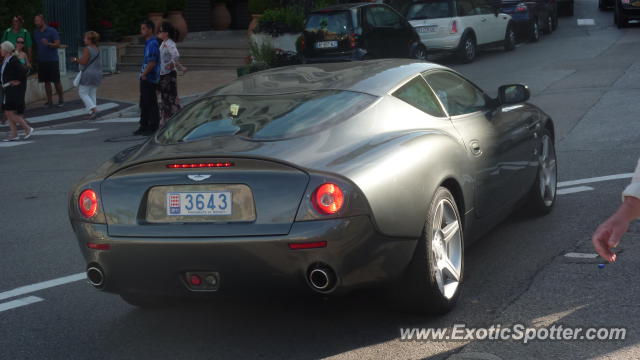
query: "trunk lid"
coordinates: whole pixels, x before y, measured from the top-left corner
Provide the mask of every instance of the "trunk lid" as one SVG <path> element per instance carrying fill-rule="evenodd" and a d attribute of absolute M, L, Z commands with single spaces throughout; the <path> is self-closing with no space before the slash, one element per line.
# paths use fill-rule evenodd
<path fill-rule="evenodd" d="M 310 14 L 306 23 L 304 32 L 305 48 L 304 52 L 306 57 L 311 57 L 338 56 L 350 53 L 353 49 L 352 42 L 352 36 L 354 32 L 350 11 L 325 11 Z"/>
<path fill-rule="evenodd" d="M 135 165 L 119 170 L 104 180 L 101 186 L 101 197 L 110 236 L 147 237 L 220 237 L 266 235 L 288 235 L 309 180 L 308 174 L 296 168 L 267 160 L 239 158 L 183 158 L 170 160 L 157 160 Z M 211 164 L 215 167 L 182 168 L 169 166 L 186 164 Z M 233 164 L 226 168 L 215 164 Z"/>

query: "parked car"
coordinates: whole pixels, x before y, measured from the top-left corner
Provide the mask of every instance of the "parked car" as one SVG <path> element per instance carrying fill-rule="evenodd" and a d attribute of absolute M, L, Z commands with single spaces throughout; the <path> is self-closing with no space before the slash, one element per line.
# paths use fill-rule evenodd
<path fill-rule="evenodd" d="M 417 33 L 404 17 L 387 5 L 374 3 L 358 3 L 335 6 L 310 13 L 306 22 L 300 45 L 305 63 L 361 60 L 381 58 L 410 58 L 426 60 L 427 56 L 427 48 L 421 43 Z"/>
<path fill-rule="evenodd" d="M 640 0 L 615 0 L 614 17 L 614 21 L 618 28 L 623 28 L 627 26 L 630 20 L 640 20 Z"/>
<path fill-rule="evenodd" d="M 542 34 L 549 34 L 555 30 L 558 24 L 557 5 L 555 0 L 532 0 L 528 1 L 516 0 L 502 0 L 502 11 L 507 14 L 511 15 L 513 21 L 516 25 L 517 32 L 519 37 L 527 39 L 533 42 L 537 42 L 542 36 Z"/>
<path fill-rule="evenodd" d="M 364 287 L 387 286 L 406 309 L 437 314 L 448 312 L 459 298 L 464 279 L 464 247 L 501 221 L 511 211 L 524 205 L 536 214 L 550 213 L 555 203 L 557 173 L 553 121 L 542 110 L 526 102 L 530 94 L 525 85 L 500 86 L 498 98 L 492 98 L 457 72 L 437 64 L 405 59 L 382 60 L 301 65 L 272 69 L 248 75 L 211 92 L 179 111 L 160 132 L 144 143 L 121 152 L 73 188 L 69 200 L 70 219 L 87 265 L 87 277 L 94 287 L 117 294 L 132 305 L 149 306 L 161 304 L 164 296 L 207 297 L 267 291 L 288 294 L 297 290 L 321 295 L 338 294 Z"/>
<path fill-rule="evenodd" d="M 472 62 L 476 57 L 478 47 L 483 47 L 500 45 L 509 51 L 514 49 L 516 40 L 515 28 L 510 16 L 499 12 L 485 0 L 429 0 L 414 2 L 408 7 L 406 17 L 419 34 L 422 42 L 428 48 L 430 53 L 443 52 L 449 52 L 456 53 L 463 62 Z"/>
<path fill-rule="evenodd" d="M 557 0 L 557 4 L 558 12 L 560 15 L 567 16 L 573 16 L 574 14 L 574 0 Z"/>

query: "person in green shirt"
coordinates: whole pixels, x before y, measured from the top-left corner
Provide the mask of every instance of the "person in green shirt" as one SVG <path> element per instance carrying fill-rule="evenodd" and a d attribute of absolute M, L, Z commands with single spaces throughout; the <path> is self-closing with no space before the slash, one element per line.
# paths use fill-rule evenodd
<path fill-rule="evenodd" d="M 12 18 L 12 26 L 4 31 L 0 42 L 9 41 L 15 46 L 17 46 L 17 39 L 20 38 L 24 39 L 24 47 L 28 55 L 29 63 L 31 63 L 32 57 L 32 39 L 30 33 L 23 27 L 24 23 L 24 19 L 20 16 L 17 15 Z"/>

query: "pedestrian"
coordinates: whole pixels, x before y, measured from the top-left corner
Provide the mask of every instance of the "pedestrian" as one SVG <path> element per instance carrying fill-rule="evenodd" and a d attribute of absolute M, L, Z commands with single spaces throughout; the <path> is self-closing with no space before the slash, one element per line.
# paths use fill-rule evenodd
<path fill-rule="evenodd" d="M 23 117 L 25 106 L 25 101 L 27 74 L 27 70 L 25 66 L 21 64 L 17 57 L 14 55 L 15 47 L 12 42 L 6 41 L 0 44 L 0 55 L 3 59 L 2 66 L 0 70 L 0 81 L 3 88 L 2 109 L 10 127 L 10 135 L 2 141 L 13 141 L 18 140 L 17 126 L 20 125 L 24 132 L 24 140 L 28 139 L 34 134 L 34 129 L 27 124 Z"/>
<path fill-rule="evenodd" d="M 29 70 L 32 68 L 30 61 L 29 55 L 28 54 L 25 50 L 26 41 L 23 37 L 18 37 L 16 40 L 16 46 L 15 55 L 21 63 L 22 64 Z"/>
<path fill-rule="evenodd" d="M 32 62 L 32 39 L 29 31 L 24 28 L 24 20 L 22 16 L 17 15 L 12 18 L 12 26 L 4 31 L 1 38 L 0 42 L 9 41 L 17 47 L 18 43 L 18 39 L 21 38 L 24 40 L 24 47 L 28 56 L 28 63 Z"/>
<path fill-rule="evenodd" d="M 100 59 L 100 51 L 98 47 L 99 39 L 99 34 L 94 31 L 87 31 L 84 36 L 84 42 L 85 46 L 81 58 L 71 58 L 72 62 L 77 62 L 80 66 L 81 71 L 79 85 L 78 89 L 80 97 L 89 113 L 88 120 L 93 120 L 97 118 L 97 91 L 102 79 L 102 67 Z"/>
<path fill-rule="evenodd" d="M 160 56 L 161 60 L 159 89 L 161 97 L 161 107 L 160 105 L 161 114 L 160 127 L 163 127 L 166 122 L 180 109 L 179 99 L 177 91 L 177 74 L 176 70 L 180 55 L 175 42 L 178 36 L 177 30 L 168 22 L 163 22 L 158 33 L 158 37 L 163 41 L 160 47 Z"/>
<path fill-rule="evenodd" d="M 140 125 L 133 135 L 150 135 L 157 131 L 159 124 L 159 111 L 156 91 L 160 76 L 160 56 L 159 45 L 155 35 L 155 26 L 152 21 L 146 20 L 141 24 L 140 29 L 141 35 L 145 40 L 144 57 L 140 75 Z"/>
<path fill-rule="evenodd" d="M 39 83 L 44 83 L 47 99 L 46 107 L 53 107 L 51 83 L 54 84 L 58 97 L 58 102 L 57 107 L 64 107 L 64 102 L 63 91 L 60 80 L 58 49 L 60 46 L 60 39 L 57 30 L 47 25 L 43 14 L 39 14 L 34 17 L 34 22 L 36 26 L 33 37 L 38 50 L 37 53 L 38 77 Z"/>
<path fill-rule="evenodd" d="M 625 189 L 622 194 L 622 203 L 615 213 L 599 226 L 592 237 L 593 244 L 598 254 L 606 260 L 610 262 L 616 261 L 617 255 L 611 250 L 618 246 L 624 233 L 626 233 L 631 222 L 636 219 L 640 218 L 640 160 L 639 160 L 630 184 Z"/>

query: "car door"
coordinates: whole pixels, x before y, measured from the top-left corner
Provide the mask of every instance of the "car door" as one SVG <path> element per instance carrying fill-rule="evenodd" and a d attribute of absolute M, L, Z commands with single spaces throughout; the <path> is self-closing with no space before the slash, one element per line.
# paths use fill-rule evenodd
<path fill-rule="evenodd" d="M 521 120 L 522 115 L 517 112 L 506 111 L 471 82 L 452 72 L 444 70 L 435 70 L 424 73 L 426 79 L 446 109 L 454 126 L 460 134 L 474 165 L 474 169 L 476 189 L 474 202 L 477 217 L 488 216 L 513 205 L 527 190 L 527 179 L 533 179 L 530 173 L 534 156 L 535 142 L 529 138 L 529 128 Z"/>
<path fill-rule="evenodd" d="M 472 0 L 474 5 L 474 11 L 478 19 L 477 23 L 481 29 L 478 37 L 483 40 L 478 43 L 485 44 L 494 42 L 504 39 L 505 32 L 500 29 L 498 18 L 496 17 L 494 9 L 489 4 L 486 0 Z"/>
<path fill-rule="evenodd" d="M 376 5 L 366 7 L 365 12 L 366 21 L 372 25 L 373 30 L 370 36 L 375 39 L 377 50 L 377 57 L 392 58 L 404 58 L 408 56 L 409 42 L 412 38 L 410 31 L 406 26 L 406 21 L 396 12 L 390 8 L 384 5 Z"/>
<path fill-rule="evenodd" d="M 476 12 L 475 6 L 472 0 L 456 0 L 456 9 L 458 17 L 462 23 L 458 31 L 463 32 L 468 28 L 473 29 L 476 37 L 476 43 L 481 44 L 485 43 L 486 23 L 481 21 L 483 17 Z"/>

